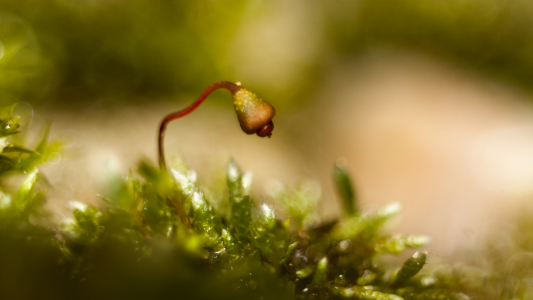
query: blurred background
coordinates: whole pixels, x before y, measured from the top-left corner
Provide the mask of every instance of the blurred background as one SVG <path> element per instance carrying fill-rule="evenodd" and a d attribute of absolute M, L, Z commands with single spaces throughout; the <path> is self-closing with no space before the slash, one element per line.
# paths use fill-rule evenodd
<path fill-rule="evenodd" d="M 335 218 L 340 212 L 331 180 L 333 164 L 345 165 L 356 182 L 359 206 L 372 209 L 397 200 L 404 208 L 398 232 L 432 235 L 433 240 L 429 248 L 435 255 L 450 256 L 458 246 L 471 245 L 505 226 L 513 212 L 532 200 L 533 186 L 533 2 L 524 0 L 341 0 L 329 1 L 307 0 L 209 0 L 187 1 L 149 0 L 0 0 L 0 99 L 2 106 L 23 102 L 16 107 L 33 116 L 34 131 L 53 121 L 52 137 L 63 139 L 68 150 L 49 163 L 45 172 L 53 185 L 48 202 L 60 216 L 69 201 L 76 200 L 102 205 L 96 194 L 105 188 L 108 172 L 127 173 L 142 156 L 156 162 L 157 125 L 162 117 L 193 102 L 209 84 L 221 80 L 238 81 L 276 107 L 275 130 L 271 140 L 245 135 L 238 127 L 229 92 L 217 90 L 195 114 L 171 124 L 167 133 L 167 156 L 198 171 L 200 180 L 215 187 L 210 197 L 221 197 L 215 186 L 221 182 L 228 159 L 233 156 L 243 169 L 254 172 L 254 194 L 269 201 L 270 190 L 302 186 L 317 197 L 323 219 Z"/>

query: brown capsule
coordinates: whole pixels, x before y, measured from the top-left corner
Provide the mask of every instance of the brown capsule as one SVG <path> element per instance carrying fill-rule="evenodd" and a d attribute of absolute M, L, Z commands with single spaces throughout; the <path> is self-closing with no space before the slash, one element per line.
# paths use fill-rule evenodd
<path fill-rule="evenodd" d="M 264 101 L 253 93 L 243 88 L 241 88 L 233 93 L 233 100 L 238 119 L 242 130 L 248 134 L 256 134 L 261 137 L 271 136 L 273 128 L 272 118 L 275 116 L 275 109 L 268 103 Z"/>

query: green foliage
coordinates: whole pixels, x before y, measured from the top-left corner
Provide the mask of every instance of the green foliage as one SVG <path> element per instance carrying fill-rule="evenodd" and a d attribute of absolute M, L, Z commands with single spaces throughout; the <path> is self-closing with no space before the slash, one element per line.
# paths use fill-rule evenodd
<path fill-rule="evenodd" d="M 395 272 L 391 278 L 391 281 L 396 284 L 402 283 L 406 281 L 417 274 L 421 270 L 425 263 L 427 253 L 421 252 L 415 252 L 415 254 L 407 260 L 405 261 L 403 266 L 396 272 Z"/>
<path fill-rule="evenodd" d="M 161 245 L 176 255 L 195 264 L 210 268 L 213 272 L 223 274 L 228 286 L 237 287 L 237 290 L 257 292 L 256 297 L 263 297 L 270 287 L 266 285 L 269 280 L 276 281 L 275 288 L 283 297 L 303 299 L 342 297 L 350 294 L 349 289 L 356 291 L 359 284 L 363 283 L 367 290 L 370 285 L 373 290 L 370 294 L 394 299 L 397 289 L 410 287 L 417 292 L 423 292 L 416 279 L 410 280 L 425 263 L 411 259 L 391 279 L 389 273 L 379 265 L 379 255 L 390 252 L 397 253 L 406 248 L 421 246 L 428 239 L 414 237 L 392 236 L 384 232 L 383 225 L 399 211 L 399 206 L 394 204 L 375 213 L 354 215 L 349 219 L 319 224 L 304 224 L 302 216 L 291 216 L 285 221 L 278 219 L 273 209 L 266 203 L 257 206 L 250 195 L 251 175 L 240 170 L 233 160 L 228 165 L 227 178 L 229 210 L 227 214 L 218 212 L 205 196 L 196 181 L 196 175 L 193 171 L 171 169 L 169 174 L 141 161 L 138 172 L 143 177 L 140 181 L 131 174 L 123 179 L 116 179 L 108 195 L 103 198 L 110 206 L 100 212 L 90 206 L 75 210 L 75 224 L 69 229 L 76 234 L 69 234 L 67 243 L 95 247 L 91 252 L 96 252 L 101 242 L 107 239 L 118 239 L 138 245 L 137 259 L 150 261 L 158 258 Z M 258 268 L 266 279 L 237 276 L 238 282 L 232 282 L 236 266 L 246 274 Z M 291 213 L 290 193 L 280 192 L 278 196 L 286 199 L 282 203 L 289 206 L 287 212 Z M 292 218 L 301 220 L 291 231 L 289 224 Z M 83 267 L 79 263 L 73 272 L 82 275 L 79 269 Z M 305 193 L 300 193 L 298 198 L 304 203 Z M 417 252 L 413 257 L 426 257 Z"/>
<path fill-rule="evenodd" d="M 12 116 L 12 108 L 2 109 L 0 113 L 0 180 L 3 180 L 11 175 L 22 175 L 25 177 L 18 190 L 10 192 L 8 187 L 0 186 L 0 229 L 5 228 L 10 228 L 18 225 L 30 223 L 30 216 L 36 220 L 44 215 L 41 210 L 41 205 L 43 202 L 43 195 L 42 191 L 36 191 L 36 186 L 40 178 L 44 179 L 44 176 L 38 171 L 38 166 L 47 161 L 51 156 L 60 151 L 60 143 L 48 143 L 48 130 L 41 138 L 34 150 L 18 145 L 14 136 L 19 133 L 20 123 L 20 117 L 16 116 Z"/>
<path fill-rule="evenodd" d="M 39 225 L 29 216 L 36 213 L 42 198 L 37 190 L 40 174 L 37 168 L 54 152 L 58 150 L 58 144 L 48 143 L 49 127 L 33 151 L 11 143 L 8 137 L 18 132 L 17 119 L 2 119 L 5 157 L 11 162 L 9 170 L 28 174 L 14 195 L 5 192 L 0 195 L 0 236 L 4 242 L 16 244 L 22 254 L 34 249 L 52 257 L 57 264 L 47 265 L 46 273 L 67 275 L 47 279 L 52 286 L 58 287 L 53 294 L 59 297 L 78 297 L 83 292 L 94 297 L 116 293 L 124 293 L 133 299 L 158 295 L 193 295 L 197 298 L 220 298 L 303 299 L 345 297 L 365 294 L 394 299 L 397 289 L 411 287 L 416 293 L 424 291 L 410 279 L 416 272 L 406 267 L 410 261 L 396 274 L 398 280 L 386 279 L 388 272 L 378 263 L 381 253 L 399 253 L 403 249 L 422 245 L 424 241 L 413 237 L 391 236 L 383 231 L 383 226 L 399 209 L 399 205 L 392 205 L 376 213 L 360 213 L 353 202 L 353 191 L 348 175 L 344 172 L 339 187 L 349 218 L 331 222 L 317 223 L 315 207 L 316 195 L 305 182 L 299 190 L 289 191 L 279 190 L 274 197 L 284 206 L 290 217 L 284 220 L 277 217 L 273 208 L 266 203 L 256 204 L 250 195 L 252 180 L 251 174 L 242 172 L 233 160 L 229 163 L 227 172 L 228 212 L 220 212 L 209 201 L 197 183 L 196 174 L 183 168 L 163 171 L 146 161 L 141 162 L 137 170 L 138 178 L 132 172 L 124 177 L 116 176 L 111 179 L 109 190 L 101 197 L 108 205 L 101 209 L 78 202 L 71 202 L 73 217 L 56 226 L 49 222 Z M 30 276 L 31 265 L 16 266 Z M 21 287 L 27 279 L 20 277 L 12 285 Z M 38 244 L 24 243 L 25 238 L 40 240 Z M 361 292 L 361 283 L 366 291 L 372 286 L 373 292 Z M 122 285 L 132 290 L 126 292 L 118 287 Z M 180 286 L 176 292 L 169 286 Z"/>
<path fill-rule="evenodd" d="M 443 265 L 429 272 L 425 269 L 427 252 L 418 250 L 400 266 L 383 263 L 384 256 L 399 254 L 427 243 L 430 238 L 422 236 L 391 235 L 386 228 L 387 222 L 400 211 L 400 204 L 393 203 L 375 212 L 363 212 L 355 202 L 353 185 L 345 169 L 335 168 L 335 178 L 346 217 L 338 220 L 320 221 L 315 210 L 316 194 L 311 183 L 305 182 L 295 189 L 287 190 L 281 187 L 272 193 L 274 199 L 288 215 L 286 219 L 278 218 L 273 208 L 264 202 L 258 204 L 251 197 L 252 178 L 250 173 L 243 173 L 233 159 L 228 163 L 226 201 L 229 210 L 220 210 L 212 204 L 197 181 L 195 172 L 180 168 L 163 171 L 146 161 L 141 161 L 135 173 L 111 178 L 108 191 L 100 197 L 107 204 L 101 208 L 71 201 L 72 217 L 59 224 L 52 222 L 42 210 L 44 191 L 39 168 L 51 153 L 59 150 L 58 143 L 48 143 L 48 128 L 33 150 L 11 143 L 18 129 L 11 129 L 0 136 L 4 144 L 2 154 L 12 162 L 2 176 L 24 175 L 18 190 L 0 190 L 0 299 L 102 299 L 121 298 L 136 299 L 159 298 L 230 299 L 376 299 L 380 300 L 437 299 L 463 300 L 472 299 L 467 294 L 484 299 L 526 299 L 532 295 L 530 286 L 533 239 L 528 235 L 511 234 L 515 239 L 492 245 L 489 252 L 493 266 L 489 268 L 463 265 L 456 267 Z M 516 232 L 529 232 L 531 219 L 524 217 Z M 9 117 L 1 120 L 4 124 L 18 124 L 16 118 Z"/>
<path fill-rule="evenodd" d="M 286 189 L 281 185 L 270 192 L 271 196 L 279 203 L 281 204 L 284 209 L 290 216 L 290 222 L 292 227 L 296 229 L 303 229 L 305 226 L 309 226 L 318 221 L 318 216 L 316 208 L 318 200 L 318 195 L 316 183 L 309 181 L 303 182 L 295 188 L 291 189 Z"/>
<path fill-rule="evenodd" d="M 352 217 L 356 214 L 355 201 L 355 197 L 354 188 L 352 187 L 352 183 L 346 169 L 337 165 L 334 168 L 333 177 L 344 208 L 344 212 L 346 213 L 347 217 Z"/>

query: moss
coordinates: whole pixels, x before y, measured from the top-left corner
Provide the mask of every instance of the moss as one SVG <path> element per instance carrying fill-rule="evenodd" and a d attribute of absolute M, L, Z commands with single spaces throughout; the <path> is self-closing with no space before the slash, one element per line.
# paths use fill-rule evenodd
<path fill-rule="evenodd" d="M 504 259 L 494 259 L 495 269 L 463 265 L 455 267 L 442 265 L 447 271 L 425 272 L 426 252 L 411 250 L 422 246 L 430 240 L 424 236 L 391 235 L 385 228 L 388 221 L 400 212 L 401 205 L 394 203 L 374 212 L 362 211 L 355 202 L 355 192 L 348 172 L 337 167 L 334 172 L 346 217 L 331 221 L 320 221 L 317 216 L 314 194 L 301 190 L 280 190 L 272 198 L 288 216 L 287 220 L 278 218 L 275 210 L 266 203 L 257 203 L 249 196 L 252 185 L 250 174 L 242 172 L 235 161 L 230 160 L 227 170 L 227 201 L 229 210 L 219 211 L 210 202 L 196 181 L 195 173 L 184 168 L 164 170 L 144 161 L 139 163 L 136 176 L 130 174 L 113 178 L 109 183 L 109 193 L 101 197 L 106 204 L 102 209 L 77 202 L 71 203 L 73 218 L 55 225 L 42 208 L 47 185 L 39 168 L 50 152 L 59 150 L 58 143 L 48 143 L 46 132 L 33 150 L 13 143 L 17 132 L 0 130 L 0 138 L 5 145 L 1 154 L 10 161 L 1 166 L 3 177 L 24 173 L 25 178 L 17 191 L 1 190 L 0 198 L 0 299 L 69 299 L 122 298 L 135 299 L 158 298 L 231 299 L 468 299 L 470 295 L 485 299 L 508 299 L 510 289 L 514 286 L 514 299 L 526 299 L 531 293 L 528 284 L 529 272 L 516 267 L 513 272 L 501 273 L 496 270 L 509 262 Z M 402 266 L 383 264 L 382 256 L 414 252 Z M 515 251 L 526 249 L 533 243 L 522 238 L 516 240 Z M 17 120 L 7 115 L 0 122 L 16 124 Z M 496 258 L 512 255 L 514 250 L 502 250 Z M 513 261 L 530 258 L 514 255 Z M 530 224 L 522 220 L 522 229 Z"/>

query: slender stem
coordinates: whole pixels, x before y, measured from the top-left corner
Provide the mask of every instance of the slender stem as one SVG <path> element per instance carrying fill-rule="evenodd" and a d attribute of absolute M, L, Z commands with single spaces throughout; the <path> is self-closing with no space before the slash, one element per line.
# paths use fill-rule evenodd
<path fill-rule="evenodd" d="M 164 138 L 167 126 L 171 121 L 181 118 L 191 113 L 198 108 L 209 95 L 214 91 L 220 88 L 226 89 L 233 94 L 239 90 L 240 86 L 237 85 L 230 82 L 222 81 L 213 84 L 206 88 L 199 98 L 189 106 L 184 109 L 177 112 L 172 113 L 166 116 L 162 121 L 159 128 L 158 146 L 159 154 L 159 165 L 162 170 L 166 171 L 166 163 L 164 153 Z"/>

